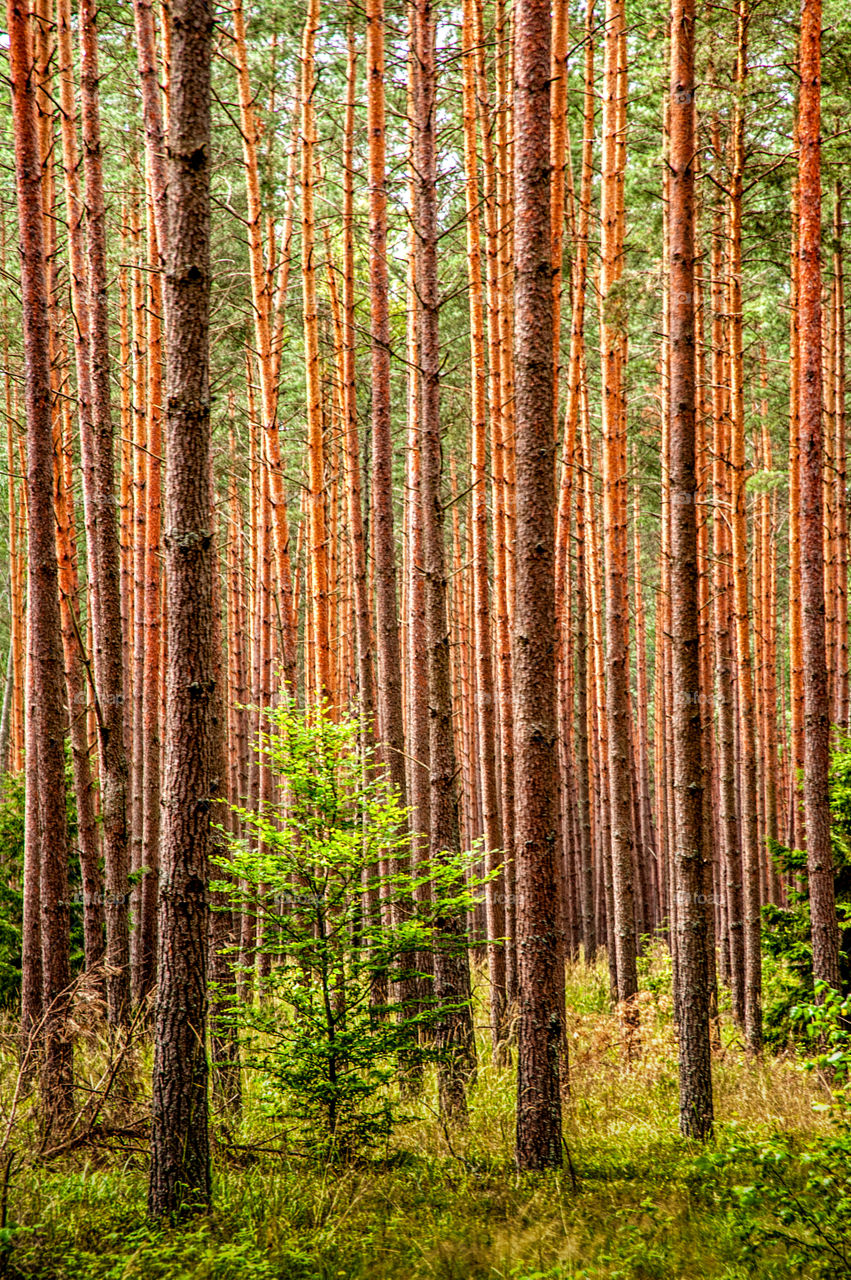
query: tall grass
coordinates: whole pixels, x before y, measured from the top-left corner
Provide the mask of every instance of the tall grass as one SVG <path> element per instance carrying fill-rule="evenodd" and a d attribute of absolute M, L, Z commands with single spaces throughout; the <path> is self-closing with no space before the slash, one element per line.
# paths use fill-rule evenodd
<path fill-rule="evenodd" d="M 10 1172 L 5 1219 L 0 1227 L 0 1277 L 77 1277 L 95 1280 L 146 1280 L 358 1277 L 393 1280 L 632 1280 L 808 1276 L 780 1244 L 764 1243 L 756 1257 L 745 1249 L 738 1189 L 760 1175 L 749 1145 L 785 1133 L 803 1148 L 821 1142 L 831 1130 L 823 1093 L 792 1056 L 749 1062 L 739 1038 L 726 1022 L 714 1064 L 717 1132 L 710 1152 L 721 1153 L 710 1177 L 705 1154 L 677 1134 L 677 1063 L 664 952 L 652 949 L 642 966 L 641 1056 L 627 1066 L 619 1041 L 618 1020 L 609 1007 L 606 965 L 572 965 L 566 973 L 570 1083 L 564 1101 L 565 1168 L 555 1174 L 521 1175 L 513 1166 L 515 1073 L 493 1062 L 484 1022 L 485 993 L 479 980 L 476 995 L 480 1067 L 470 1091 L 470 1126 L 450 1133 L 439 1123 L 435 1080 L 427 1075 L 422 1095 L 407 1105 L 408 1119 L 385 1149 L 367 1162 L 342 1168 L 312 1164 L 288 1146 L 285 1117 L 276 1116 L 263 1078 L 246 1075 L 242 1119 L 220 1116 L 214 1120 L 215 1212 L 181 1228 L 150 1224 L 146 1217 L 146 1112 L 150 1046 L 140 1042 L 103 1112 L 103 1136 L 47 1161 L 40 1156 L 37 1105 L 26 1099 L 9 1127 L 9 1107 L 17 1071 L 12 1027 L 0 1045 L 0 1093 Z M 81 1037 L 78 1079 L 90 1089 L 103 1077 L 107 1043 L 92 1029 Z"/>

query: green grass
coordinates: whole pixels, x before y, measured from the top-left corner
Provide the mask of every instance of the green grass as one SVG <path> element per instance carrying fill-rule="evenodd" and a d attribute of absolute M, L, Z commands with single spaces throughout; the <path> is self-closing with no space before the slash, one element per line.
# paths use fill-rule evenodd
<path fill-rule="evenodd" d="M 773 1227 L 776 1204 L 752 1193 L 762 1175 L 759 1144 L 785 1139 L 794 1153 L 825 1143 L 831 1130 L 823 1092 L 791 1057 L 749 1064 L 738 1039 L 727 1026 L 714 1065 L 718 1127 L 708 1153 L 678 1136 L 676 1058 L 668 998 L 664 992 L 664 957 L 656 956 L 643 968 L 642 1056 L 628 1067 L 619 1051 L 617 1022 L 608 1008 L 606 970 L 572 968 L 567 981 L 572 1088 L 564 1106 L 564 1133 L 573 1171 L 522 1176 L 513 1167 L 514 1075 L 494 1066 L 482 1034 L 482 1065 L 471 1095 L 471 1123 L 467 1132 L 446 1134 L 437 1119 L 434 1080 L 411 1109 L 413 1116 L 381 1158 L 351 1169 L 321 1168 L 295 1156 L 241 1150 L 269 1134 L 257 1081 L 247 1080 L 244 1117 L 236 1134 L 214 1126 L 214 1213 L 180 1229 L 153 1225 L 146 1218 L 146 1153 L 132 1150 L 122 1157 L 87 1149 L 46 1167 L 26 1152 L 31 1117 L 16 1121 L 10 1143 L 20 1143 L 9 1187 L 7 1226 L 0 1231 L 0 1276 L 105 1280 L 219 1280 L 361 1278 L 372 1280 L 657 1280 L 743 1280 L 764 1277 L 849 1275 L 841 1269 L 818 1270 L 805 1251 L 796 1262 L 783 1242 L 769 1238 L 749 1250 L 754 1229 Z M 146 1052 L 125 1088 L 125 1106 L 145 1107 Z M 13 1079 L 8 1064 L 1 1064 L 0 1089 L 7 1091 Z M 784 1163 L 785 1177 L 797 1177 L 796 1154 Z"/>

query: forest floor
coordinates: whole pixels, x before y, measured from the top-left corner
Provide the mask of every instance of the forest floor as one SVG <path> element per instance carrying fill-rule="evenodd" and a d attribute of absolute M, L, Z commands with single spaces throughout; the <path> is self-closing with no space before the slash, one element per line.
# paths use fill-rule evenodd
<path fill-rule="evenodd" d="M 215 1208 L 212 1214 L 179 1228 L 152 1224 L 146 1219 L 146 1143 L 129 1143 L 121 1157 L 88 1147 L 44 1165 L 19 1146 L 27 1130 L 12 1122 L 0 1158 L 10 1176 L 0 1203 L 0 1280 L 12 1277 L 72 1277 L 89 1280 L 329 1280 L 342 1277 L 375 1280 L 632 1280 L 851 1276 L 851 1143 L 824 1087 L 790 1054 L 750 1063 L 727 1021 L 714 1059 L 717 1135 L 705 1149 L 678 1137 L 677 1066 L 664 959 L 657 956 L 643 963 L 641 1057 L 628 1067 L 623 1060 L 603 966 L 570 970 L 567 991 L 571 1065 L 570 1094 L 564 1109 L 565 1169 L 553 1174 L 520 1175 L 513 1166 L 514 1071 L 494 1067 L 481 1030 L 482 1065 L 471 1098 L 469 1131 L 446 1135 L 436 1117 L 432 1083 L 382 1157 L 342 1169 L 248 1149 L 261 1138 L 262 1104 L 248 1082 L 241 1130 L 227 1145 L 220 1123 L 214 1129 Z"/>

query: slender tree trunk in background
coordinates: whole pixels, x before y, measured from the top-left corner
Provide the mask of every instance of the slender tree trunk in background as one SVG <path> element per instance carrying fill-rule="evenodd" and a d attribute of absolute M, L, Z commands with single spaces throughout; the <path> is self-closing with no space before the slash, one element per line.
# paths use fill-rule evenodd
<path fill-rule="evenodd" d="M 65 206 L 68 225 L 68 247 L 76 374 L 76 396 L 79 420 L 88 572 L 92 616 L 97 608 L 98 578 L 95 557 L 96 538 L 95 521 L 96 507 L 93 497 L 93 463 L 91 378 L 89 352 L 89 311 L 85 219 L 79 184 L 80 157 L 78 148 L 70 0 L 57 0 L 57 43 Z M 83 874 L 84 913 L 91 912 L 92 918 L 86 925 L 87 937 L 102 956 L 105 894 L 103 878 L 97 864 L 100 854 L 96 827 L 93 860 L 89 874 Z M 75 771 L 87 769 L 91 778 L 92 767 L 86 719 L 87 700 L 77 709 L 81 718 L 79 729 L 75 730 L 72 707 L 72 742 L 79 813 L 81 854 L 89 839 L 84 835 L 89 819 L 85 801 L 80 805 L 81 787 L 85 787 L 84 774 Z M 82 633 L 78 630 L 74 638 L 74 647 L 79 656 Z M 96 795 L 91 796 L 92 821 L 96 820 Z M 95 696 L 99 707 L 100 690 L 95 669 Z M 89 616 L 89 626 L 93 629 L 94 617 Z M 88 759 L 85 767 L 82 761 L 83 751 Z"/>
<path fill-rule="evenodd" d="M 588 592 L 591 626 L 592 679 L 596 724 L 594 733 L 597 792 L 599 799 L 599 819 L 597 823 L 597 879 L 602 888 L 602 914 L 598 929 L 600 938 L 605 932 L 611 996 L 617 1000 L 617 955 L 614 940 L 614 912 L 611 856 L 608 757 L 608 725 L 606 716 L 605 679 L 603 648 L 602 596 L 597 523 L 595 515 L 596 496 L 593 475 L 593 460 L 587 394 L 587 382 L 582 374 L 580 413 L 585 491 L 584 500 Z"/>
<path fill-rule="evenodd" d="M 779 906 L 779 885 L 772 855 L 773 846 L 778 839 L 777 788 L 779 772 L 777 744 L 777 669 L 776 634 L 776 495 L 767 493 L 761 496 L 760 522 L 761 526 L 763 597 L 762 627 L 763 667 L 762 688 L 764 729 L 762 746 L 765 825 L 763 857 L 766 863 L 768 898 Z M 769 422 L 767 354 L 763 343 L 760 349 L 760 380 L 763 393 L 760 406 L 762 466 L 769 473 L 774 471 Z"/>
<path fill-rule="evenodd" d="M 164 262 L 167 238 L 166 153 L 156 48 L 156 37 L 153 0 L 134 0 L 135 39 L 138 71 L 141 92 L 145 133 L 145 149 L 148 181 L 153 197 L 153 211 L 160 262 Z"/>
<path fill-rule="evenodd" d="M 234 0 L 233 15 L 241 134 L 247 198 L 249 257 L 254 331 L 259 373 L 262 427 L 269 464 L 274 516 L 274 538 L 283 650 L 283 676 L 288 686 L 295 692 L 297 634 L 293 605 L 289 526 L 277 411 L 279 370 L 283 315 L 289 267 L 289 230 L 286 234 L 275 302 L 280 319 L 273 332 L 269 290 L 263 249 L 260 177 L 254 104 L 248 70 L 245 19 L 242 0 Z M 291 229 L 290 197 L 288 193 L 287 225 Z M 312 19 L 308 17 L 304 35 L 306 40 Z"/>
<path fill-rule="evenodd" d="M 626 428 L 622 395 L 622 337 L 625 315 L 617 294 L 624 258 L 621 209 L 623 181 L 621 137 L 625 124 L 626 103 L 622 101 L 621 59 L 624 0 L 607 0 L 603 113 L 603 172 L 601 192 L 601 358 L 603 365 L 603 457 L 605 538 L 607 711 L 609 726 L 609 769 L 612 865 L 619 1002 L 632 1002 L 637 990 L 635 910 L 634 904 L 631 778 L 629 766 L 630 711 L 629 702 Z"/>
<path fill-rule="evenodd" d="M 519 1169 L 559 1167 L 562 1163 L 559 1058 L 564 1013 L 559 972 L 557 852 L 559 841 L 554 555 L 555 529 L 553 390 L 553 326 L 549 184 L 550 6 L 543 0 L 519 0 L 515 13 L 515 197 L 516 201 L 515 402 L 517 481 L 516 566 L 517 589 L 512 636 L 515 749 L 517 928 L 520 998 L 516 1154 Z"/>
<path fill-rule="evenodd" d="M 594 907 L 594 879 L 590 789 L 589 730 L 588 596 L 587 587 L 585 515 L 585 485 L 581 476 L 577 488 L 576 519 L 576 588 L 577 592 L 576 613 L 576 681 L 578 693 L 575 736 L 580 862 L 580 904 L 585 964 L 591 964 L 596 957 L 597 941 Z"/>
<path fill-rule="evenodd" d="M 238 1030 L 234 1024 L 232 1002 L 237 989 L 231 960 L 236 940 L 233 914 L 227 894 L 218 892 L 213 897 L 209 919 L 208 960 L 211 989 L 210 1028 L 210 1054 L 213 1095 L 226 1122 L 239 1114 L 241 1107 L 241 1085 Z M 211 744 L 211 800 L 217 801 L 212 810 L 214 822 L 233 832 L 235 815 L 228 812 L 227 805 L 232 802 L 228 783 L 227 684 L 222 644 L 221 593 L 217 546 L 214 542 L 211 572 L 212 588 L 212 643 L 213 685 Z M 220 857 L 228 857 L 227 837 L 219 830 L 211 835 L 211 846 Z M 215 495 L 211 470 L 210 511 L 214 511 Z M 236 638 L 230 635 L 229 640 L 232 645 Z"/>
<path fill-rule="evenodd" d="M 553 0 L 551 23 L 550 151 L 551 172 L 550 191 L 551 225 L 551 258 L 553 278 L 553 367 L 554 423 L 558 422 L 559 390 L 561 366 L 561 323 L 563 280 L 562 264 L 565 216 L 565 172 L 567 160 L 567 119 L 569 8 L 567 0 Z"/>
<path fill-rule="evenodd" d="M 669 273 L 670 277 L 670 381 L 669 385 L 671 517 L 671 638 L 673 683 L 674 785 L 676 836 L 675 861 L 678 910 L 680 1128 L 684 1136 L 706 1138 L 711 1134 L 713 1117 L 709 1018 L 708 917 L 704 873 L 705 848 L 703 790 L 707 780 L 702 758 L 699 652 L 695 418 L 697 396 L 695 334 L 695 158 L 697 148 L 695 122 L 695 0 L 672 0 L 671 13 Z"/>
<path fill-rule="evenodd" d="M 471 444 L 473 609 L 477 687 L 476 707 L 477 711 L 486 868 L 488 873 L 494 872 L 502 861 L 502 837 L 496 764 L 496 717 L 489 588 L 486 439 L 487 425 L 484 323 L 476 136 L 476 94 L 472 0 L 465 0 L 463 70 L 464 128 L 470 321 L 472 346 L 471 398 Z M 504 904 L 499 900 L 500 881 L 488 883 L 485 896 L 492 1041 L 496 1048 L 505 1035 L 505 959 L 502 940 L 505 932 Z"/>
<path fill-rule="evenodd" d="M 42 1100 L 49 1122 L 64 1123 L 73 1107 L 73 1045 L 67 1030 L 69 973 L 68 845 L 65 802 L 63 661 L 53 502 L 53 454 L 48 307 L 42 203 L 42 174 L 33 83 L 34 62 L 28 6 L 18 0 L 7 0 L 7 27 L 17 190 L 25 370 L 29 594 L 29 674 L 27 692 L 27 794 L 34 803 L 26 833 L 24 962 L 30 961 L 24 974 L 22 1033 L 31 1035 L 43 1008 Z M 42 994 L 42 1006 L 33 992 L 37 968 L 34 954 L 38 929 L 33 890 L 39 892 Z"/>
<path fill-rule="evenodd" d="M 849 678 L 848 605 L 848 576 L 849 562 L 847 484 L 845 359 L 845 304 L 843 238 L 843 194 L 841 180 L 835 181 L 833 238 L 834 297 L 835 385 L 834 494 L 837 544 L 837 605 L 836 694 L 832 720 L 847 732 L 851 710 L 851 684 Z"/>
<path fill-rule="evenodd" d="M 370 311 L 372 394 L 372 539 L 375 567 L 375 617 L 377 648 L 377 690 L 378 728 L 384 759 L 393 785 L 404 804 L 406 796 L 401 664 L 399 639 L 393 504 L 393 456 L 390 413 L 389 278 L 387 255 L 387 206 L 385 160 L 384 0 L 368 0 L 366 9 L 367 123 L 369 143 Z"/>
<path fill-rule="evenodd" d="M 441 491 L 442 469 L 442 441 L 440 417 L 440 382 L 437 185 L 435 22 L 431 0 L 415 0 L 412 7 L 411 56 L 414 61 L 413 86 L 414 164 L 417 186 L 417 289 L 419 301 L 420 425 L 421 457 L 420 493 L 422 526 L 429 713 L 430 808 L 430 857 L 436 860 L 459 851 L 460 837 L 453 727 L 444 535 L 444 510 Z M 434 957 L 434 994 L 443 1011 L 436 1035 L 448 1053 L 439 1073 L 440 1106 L 444 1117 L 461 1121 L 466 1118 L 465 1081 L 476 1065 L 470 996 L 469 959 L 463 937 L 464 920 L 455 912 L 440 919 Z"/>
<path fill-rule="evenodd" d="M 638 778 L 637 797 L 643 856 L 646 860 L 645 867 L 651 904 L 647 926 L 648 931 L 655 929 L 660 918 L 658 890 L 658 878 L 653 868 L 657 858 L 652 821 L 649 755 L 647 732 L 647 710 L 649 706 L 647 674 L 646 627 L 641 559 L 640 516 L 640 501 L 639 486 L 635 485 L 633 492 L 634 508 L 633 531 L 633 554 L 635 627 L 637 691 L 637 738 L 636 769 Z"/>
<path fill-rule="evenodd" d="M 737 803 L 733 682 L 733 652 L 730 619 L 729 522 L 730 495 L 728 457 L 729 419 L 726 390 L 728 364 L 726 335 L 722 213 L 719 205 L 713 216 L 711 250 L 712 362 L 711 367 L 713 434 L 713 624 L 717 728 L 716 739 L 718 764 L 720 853 L 724 864 L 732 1014 L 737 1024 L 744 1029 L 744 933 L 742 899 L 742 866 Z M 713 121 L 713 145 L 718 159 L 721 144 L 717 117 Z"/>
<path fill-rule="evenodd" d="M 162 675 L 161 504 L 161 467 L 163 406 L 162 385 L 162 325 L 163 303 L 162 276 L 158 271 L 151 271 L 147 311 L 148 383 L 147 406 L 148 473 L 146 491 L 146 539 L 144 563 L 144 607 L 143 622 L 145 634 L 142 695 L 143 743 L 142 849 L 144 864 L 148 869 L 141 882 L 139 966 L 138 976 L 140 996 L 146 995 L 155 983 L 157 946 L 157 903 L 161 823 L 161 683 Z M 148 258 L 153 265 L 161 257 L 156 237 L 155 202 L 152 198 L 148 207 Z"/>
<path fill-rule="evenodd" d="M 427 649 L 423 565 L 422 508 L 420 498 L 421 455 L 420 444 L 420 376 L 418 366 L 418 308 L 416 292 L 416 235 L 414 214 L 409 235 L 407 350 L 408 362 L 406 479 L 408 503 L 408 578 L 407 585 L 408 641 L 407 670 L 408 752 L 410 767 L 410 792 L 413 862 L 416 867 L 428 856 L 430 826 L 428 669 L 421 656 Z M 433 974 L 433 955 L 429 949 L 418 956 L 420 973 Z M 418 889 L 418 898 L 427 903 L 432 896 L 427 881 Z M 411 168 L 410 190 L 411 208 L 416 209 L 415 184 Z M 422 984 L 424 997 L 430 996 L 430 982 L 426 977 Z M 408 73 L 412 80 L 412 63 Z"/>
<path fill-rule="evenodd" d="M 799 127 L 799 331 L 800 353 L 799 408 L 799 456 L 801 511 L 801 588 L 804 689 L 804 807 L 812 936 L 814 978 L 839 989 L 838 942 L 830 830 L 829 771 L 829 715 L 825 645 L 824 567 L 822 557 L 822 345 L 821 302 L 821 0 L 804 0 L 801 12 Z"/>
<path fill-rule="evenodd" d="M 32 652 L 32 605 L 33 591 L 31 585 L 28 594 L 27 624 L 26 628 L 24 749 L 25 783 L 24 874 L 22 913 L 21 1043 L 22 1056 L 30 1051 L 31 1059 L 27 1066 L 26 1076 L 32 1075 L 38 1056 L 38 1046 L 35 1038 L 42 1030 L 43 1000 L 43 986 L 41 906 L 41 857 L 42 849 L 38 785 L 38 742 L 34 712 L 35 704 Z"/>
<path fill-rule="evenodd" d="M 97 586 L 94 626 L 96 684 L 100 711 L 98 726 L 101 779 L 101 814 L 106 897 L 108 1016 L 112 1027 L 128 1022 L 130 1008 L 129 928 L 128 766 L 125 748 L 125 685 L 121 620 L 119 541 L 115 512 L 113 434 L 110 399 L 110 372 L 105 213 L 100 128 L 99 81 L 95 0 L 81 0 L 80 21 L 82 52 L 81 101 L 83 152 L 86 201 L 86 244 L 89 278 L 89 353 L 91 372 L 93 446 L 94 558 Z"/>
<path fill-rule="evenodd" d="M 561 479 L 557 512 L 555 553 L 556 609 L 560 640 L 559 687 L 560 735 L 568 755 L 574 702 L 570 668 L 573 658 L 568 609 L 568 580 L 572 490 L 577 493 L 577 663 L 583 670 L 575 675 L 579 688 L 579 723 L 573 736 L 576 746 L 575 784 L 578 821 L 579 899 L 586 959 L 593 957 L 596 947 L 593 917 L 593 874 L 590 855 L 590 811 L 588 807 L 588 759 L 586 690 L 587 652 L 578 651 L 588 640 L 586 584 L 584 580 L 586 555 L 584 526 L 580 532 L 579 506 L 584 506 L 583 481 L 577 462 L 580 456 L 579 425 L 585 343 L 584 330 L 588 251 L 588 233 L 593 178 L 594 82 L 593 0 L 586 5 L 582 169 L 572 282 L 573 303 Z M 570 796 L 565 794 L 561 807 L 569 821 Z M 554 313 L 554 352 L 559 345 Z"/>
<path fill-rule="evenodd" d="M 315 179 L 315 115 L 313 98 L 315 87 L 314 55 L 316 31 L 319 19 L 319 0 L 310 0 L 306 22 L 302 64 L 302 265 L 304 334 L 307 401 L 310 512 L 308 552 L 311 597 L 315 630 L 315 678 L 317 701 L 328 698 L 333 700 L 329 631 L 328 564 L 325 512 L 325 468 L 321 379 L 319 361 L 319 332 L 316 291 L 314 187 Z"/>
<path fill-rule="evenodd" d="M 748 0 L 737 0 L 737 49 L 735 79 L 737 94 L 732 125 L 729 224 L 728 302 L 730 359 L 730 458 L 733 603 L 738 699 L 739 783 L 742 856 L 745 984 L 744 989 L 745 1034 L 750 1052 L 760 1052 L 762 1044 L 760 853 L 757 816 L 755 717 L 748 594 L 748 559 L 742 294 L 742 209 L 745 150 L 745 96 L 747 81 Z"/>
<path fill-rule="evenodd" d="M 354 25 L 350 19 L 347 31 L 348 62 L 344 149 L 343 199 L 343 392 L 345 477 L 346 481 L 346 520 L 348 531 L 357 644 L 358 682 L 358 704 L 370 738 L 375 732 L 375 679 L 372 649 L 372 634 L 362 507 L 362 490 L 359 452 L 355 355 L 355 273 L 353 215 L 354 193 L 354 147 L 356 68 Z"/>
<path fill-rule="evenodd" d="M 132 744 L 130 752 L 131 844 L 130 859 L 131 871 L 137 876 L 143 864 L 144 731 L 143 710 L 144 667 L 146 646 L 145 613 L 145 562 L 147 543 L 147 493 L 149 462 L 147 398 L 148 392 L 146 351 L 147 346 L 145 294 L 146 274 L 142 257 L 138 199 L 132 215 L 133 244 L 136 266 L 133 273 L 134 315 L 134 395 L 132 466 L 133 498 L 130 558 L 132 562 L 132 609 L 127 610 L 128 632 L 126 646 L 132 654 L 131 676 Z M 131 985 L 134 1004 L 138 1004 L 145 993 L 140 983 L 141 911 L 142 886 L 140 881 L 133 886 L 132 978 Z"/>
<path fill-rule="evenodd" d="M 208 1208 L 211 1196 L 206 1056 L 208 903 L 207 886 L 213 773 L 213 722 L 216 695 L 214 641 L 209 360 L 210 218 L 210 74 L 212 11 L 206 0 L 174 0 L 169 138 L 166 339 L 167 398 L 165 523 L 167 654 L 163 821 L 152 1146 L 149 1209 L 156 1216 Z"/>
<path fill-rule="evenodd" d="M 103 959 L 104 937 L 103 883 L 99 863 L 98 830 L 86 724 L 87 703 L 85 657 L 81 650 L 81 628 L 78 604 L 79 590 L 73 492 L 73 442 L 69 399 L 63 397 L 61 409 L 62 433 L 55 462 L 57 490 L 55 503 L 61 623 L 77 826 L 77 839 L 82 882 L 85 970 L 92 970 Z"/>
<path fill-rule="evenodd" d="M 488 407 L 490 424 L 493 524 L 494 629 L 499 757 L 500 809 L 505 867 L 497 891 L 504 905 L 505 935 L 506 1003 L 510 1007 L 517 999 L 513 841 L 514 804 L 513 747 L 510 634 L 508 610 L 506 519 L 504 473 L 504 422 L 506 410 L 503 401 L 504 366 L 501 297 L 501 238 L 499 222 L 498 176 L 494 140 L 495 116 L 490 106 L 485 57 L 486 48 L 482 0 L 473 0 L 473 11 L 477 96 L 483 166 L 483 208 L 486 244 L 488 350 Z"/>
<path fill-rule="evenodd" d="M 499 335 L 500 395 L 499 413 L 492 416 L 492 455 L 497 620 L 496 633 L 502 767 L 502 818 L 506 857 L 506 985 L 509 1007 L 517 1002 L 519 979 L 516 918 L 518 904 L 514 841 L 515 793 L 512 652 L 511 622 L 514 603 L 514 543 L 510 459 L 514 438 L 513 283 L 511 137 L 513 96 L 509 83 L 511 31 L 505 0 L 497 0 L 494 10 L 495 62 L 495 196 L 498 255 L 497 292 L 497 315 Z"/>

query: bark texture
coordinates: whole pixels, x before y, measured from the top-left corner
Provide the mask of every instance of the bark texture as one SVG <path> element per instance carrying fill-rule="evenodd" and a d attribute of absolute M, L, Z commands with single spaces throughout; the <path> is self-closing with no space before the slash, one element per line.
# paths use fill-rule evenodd
<path fill-rule="evenodd" d="M 179 0 L 172 6 L 171 95 L 168 147 L 168 222 L 170 237 L 166 257 L 166 466 L 164 539 L 166 570 L 167 659 L 155 1061 L 153 1080 L 153 1121 L 149 1208 L 157 1216 L 205 1209 L 211 1200 L 206 1041 L 207 1002 L 208 866 L 210 850 L 215 682 L 209 361 L 210 217 L 210 71 L 212 11 L 208 0 Z"/>
<path fill-rule="evenodd" d="M 562 1161 L 559 1059 L 563 1012 L 559 999 L 557 916 L 558 785 L 555 659 L 556 655 L 554 567 L 555 525 L 553 397 L 553 314 L 549 182 L 550 9 L 545 0 L 521 0 L 516 9 L 514 105 L 515 117 L 516 282 L 515 286 L 516 578 L 512 655 L 514 702 L 515 841 L 519 1002 L 516 1158 L 519 1169 L 558 1167 Z"/>
<path fill-rule="evenodd" d="M 799 131 L 799 340 L 800 344 L 799 435 L 802 635 L 804 688 L 804 812 L 812 934 L 814 978 L 839 988 L 838 943 L 831 842 L 828 777 L 830 724 L 826 662 L 823 540 L 821 230 L 820 92 L 821 86 L 821 0 L 804 0 L 801 12 Z"/>
<path fill-rule="evenodd" d="M 695 0 L 672 0 L 671 15 L 669 272 L 670 288 L 669 472 L 671 497 L 670 528 L 671 653 L 673 692 L 673 770 L 676 842 L 674 853 L 676 880 L 679 977 L 679 1044 L 680 1128 L 685 1136 L 708 1138 L 712 1127 L 712 1094 L 710 1052 L 708 945 L 708 906 L 704 889 L 705 835 L 703 821 L 703 792 L 705 781 L 702 753 L 699 656 L 695 412 L 696 408 L 694 163 L 696 151 L 694 94 L 695 88 Z"/>

